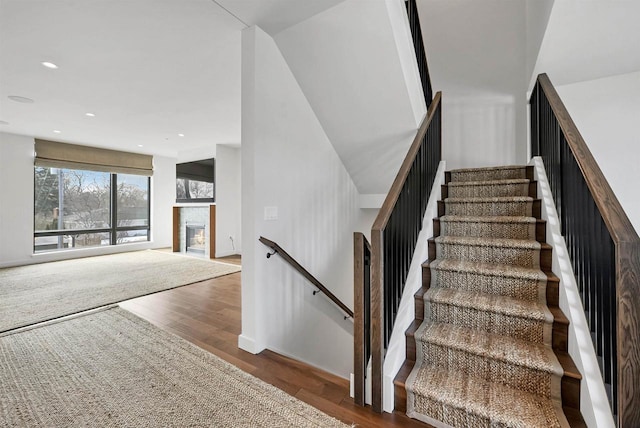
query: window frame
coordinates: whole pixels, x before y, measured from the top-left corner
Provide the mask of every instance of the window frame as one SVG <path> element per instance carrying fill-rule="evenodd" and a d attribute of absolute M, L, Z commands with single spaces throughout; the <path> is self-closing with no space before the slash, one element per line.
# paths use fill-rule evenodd
<path fill-rule="evenodd" d="M 36 180 L 34 180 L 34 198 L 33 202 L 34 206 L 33 243 L 33 254 L 41 254 L 47 252 L 54 252 L 72 249 L 95 248 L 119 245 L 133 244 L 138 242 L 126 243 L 128 242 L 118 244 L 117 239 L 118 232 L 138 231 L 141 230 L 146 231 L 146 242 L 150 242 L 151 240 L 151 176 L 146 176 L 147 180 L 147 217 L 148 221 L 146 226 L 118 226 L 118 190 L 117 183 L 118 173 L 113 172 L 109 172 L 110 176 L 110 214 L 109 218 L 110 222 L 110 227 L 105 228 L 83 229 L 61 229 L 41 231 L 37 231 L 35 223 L 36 217 L 35 208 L 36 198 Z M 60 247 L 53 249 L 48 249 L 37 251 L 35 240 L 40 237 L 49 237 L 54 236 L 61 237 L 73 235 L 100 234 L 98 233 L 109 233 L 109 245 L 100 245 L 89 247 Z M 60 168 L 64 169 L 82 171 L 92 171 L 87 169 L 67 168 Z M 34 176 L 35 170 L 39 166 L 34 166 Z"/>

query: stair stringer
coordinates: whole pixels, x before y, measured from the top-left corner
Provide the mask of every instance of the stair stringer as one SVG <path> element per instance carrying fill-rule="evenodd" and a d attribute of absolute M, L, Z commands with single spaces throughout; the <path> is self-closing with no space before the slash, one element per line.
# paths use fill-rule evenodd
<path fill-rule="evenodd" d="M 541 206 L 541 218 L 547 221 L 546 240 L 553 246 L 552 259 L 552 269 L 560 279 L 559 306 L 569 320 L 568 335 L 568 352 L 582 375 L 580 390 L 580 411 L 588 427 L 614 428 L 615 424 L 610 408 L 589 330 L 565 241 L 560 231 L 559 220 L 542 160 L 540 157 L 534 157 L 529 164 L 534 166 L 534 178 L 537 182 L 538 195 L 542 201 Z"/>
<path fill-rule="evenodd" d="M 439 163 L 438 168 L 423 219 L 423 225 L 418 237 L 415 250 L 410 267 L 391 337 L 386 352 L 383 367 L 383 411 L 391 413 L 395 406 L 394 378 L 406 360 L 406 339 L 405 332 L 415 318 L 414 295 L 422 286 L 422 262 L 428 258 L 428 240 L 433 234 L 433 218 L 437 217 L 438 201 L 440 197 L 440 186 L 444 184 L 446 165 L 444 160 Z"/>

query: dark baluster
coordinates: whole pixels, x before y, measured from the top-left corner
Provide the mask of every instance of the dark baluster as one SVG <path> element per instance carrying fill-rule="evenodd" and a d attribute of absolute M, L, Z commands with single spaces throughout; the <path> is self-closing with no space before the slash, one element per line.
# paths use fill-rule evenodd
<path fill-rule="evenodd" d="M 433 96 L 432 93 L 432 88 L 429 74 L 424 45 L 417 7 L 415 0 L 408 0 L 406 4 L 409 23 L 413 41 L 416 58 L 421 79 L 422 87 L 427 107 L 431 104 Z"/>
<path fill-rule="evenodd" d="M 547 98 L 538 82 L 531 96 L 531 132 L 532 154 L 540 156 L 544 164 L 558 214 L 562 232 L 565 238 L 574 273 L 605 383 L 610 397 L 610 403 L 615 414 L 618 406 L 617 305 L 616 282 L 616 258 L 615 245 L 578 164 Z"/>
<path fill-rule="evenodd" d="M 618 365 L 617 326 L 618 313 L 617 312 L 617 297 L 615 264 L 616 258 L 616 251 L 612 240 L 608 232 L 609 238 L 607 241 L 608 245 L 608 259 L 606 275 L 609 278 L 608 285 L 610 292 L 611 309 L 610 311 L 611 327 L 610 331 L 611 339 L 611 351 L 609 358 L 611 363 L 612 407 L 616 414 L 618 407 Z"/>

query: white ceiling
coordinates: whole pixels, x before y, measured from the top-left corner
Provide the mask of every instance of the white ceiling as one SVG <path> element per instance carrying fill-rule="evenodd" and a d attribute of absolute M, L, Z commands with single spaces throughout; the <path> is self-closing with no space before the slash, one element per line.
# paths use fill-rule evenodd
<path fill-rule="evenodd" d="M 0 126 L 0 131 L 51 139 L 174 157 L 216 144 L 240 144 L 240 87 L 241 29 L 257 23 L 273 34 L 336 4 L 343 0 L 315 0 L 311 2 L 290 0 L 156 0 L 0 0 L 0 120 L 10 124 Z M 7 99 L 11 94 L 35 99 L 34 104 L 21 104 Z M 60 67 L 56 70 L 43 68 L 41 61 L 51 61 Z M 85 117 L 86 112 L 94 113 L 95 117 Z"/>

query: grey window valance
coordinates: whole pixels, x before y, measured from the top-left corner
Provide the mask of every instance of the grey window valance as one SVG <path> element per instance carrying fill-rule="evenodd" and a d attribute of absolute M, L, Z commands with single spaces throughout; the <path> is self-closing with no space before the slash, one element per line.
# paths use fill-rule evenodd
<path fill-rule="evenodd" d="M 35 166 L 75 169 L 149 176 L 153 176 L 153 156 L 72 144 L 36 139 L 35 144 L 36 155 L 35 160 Z"/>

